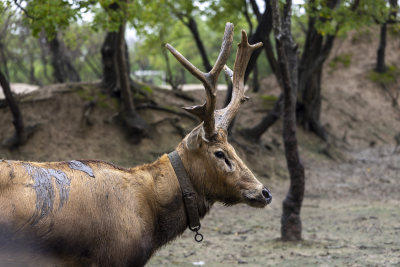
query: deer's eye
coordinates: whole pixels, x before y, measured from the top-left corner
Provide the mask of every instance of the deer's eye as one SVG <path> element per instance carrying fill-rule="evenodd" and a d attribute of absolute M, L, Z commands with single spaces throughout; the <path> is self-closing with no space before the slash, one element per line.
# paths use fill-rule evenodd
<path fill-rule="evenodd" d="M 217 151 L 216 153 L 215 151 L 215 156 L 218 158 L 222 159 L 225 158 L 225 154 L 221 151 Z"/>

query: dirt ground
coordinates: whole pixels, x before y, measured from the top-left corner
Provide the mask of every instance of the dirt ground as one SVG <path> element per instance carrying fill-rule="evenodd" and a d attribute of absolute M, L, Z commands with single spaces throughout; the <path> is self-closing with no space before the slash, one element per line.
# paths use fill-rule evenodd
<path fill-rule="evenodd" d="M 322 124 L 329 130 L 329 145 L 298 128 L 298 133 L 301 157 L 306 168 L 306 192 L 301 215 L 303 224 L 303 242 L 279 242 L 281 207 L 289 183 L 281 138 L 280 121 L 264 134 L 260 143 L 250 143 L 237 134 L 232 142 L 238 153 L 263 183 L 271 189 L 273 196 L 272 204 L 264 209 L 256 209 L 243 205 L 228 207 L 216 205 L 202 222 L 203 243 L 196 243 L 191 232 L 187 231 L 180 237 L 157 252 L 147 266 L 233 266 L 241 264 L 249 266 L 400 266 L 400 147 L 395 150 L 397 144 L 394 137 L 400 133 L 400 109 L 393 108 L 390 101 L 381 88 L 367 78 L 368 73 L 373 68 L 376 40 L 371 34 L 355 35 L 336 42 L 330 61 L 339 55 L 352 54 L 350 66 L 325 67 L 323 83 Z M 100 159 L 124 166 L 131 166 L 152 161 L 164 153 L 172 151 L 186 133 L 196 125 L 195 121 L 181 115 L 145 108 L 140 110 L 141 115 L 150 123 L 151 129 L 148 137 L 138 144 L 128 138 L 115 116 L 118 109 L 116 102 L 99 93 L 96 82 L 44 87 L 23 98 L 21 107 L 27 125 L 38 125 L 38 130 L 26 145 L 12 151 L 0 147 L 0 159 L 14 159 L 40 161 L 51 161 L 81 159 Z M 27 251 L 21 254 L 0 251 L 0 266 L 71 266 L 70 261 Z M 250 103 L 244 104 L 237 120 L 236 129 L 253 126 L 261 119 L 272 104 L 258 94 L 249 93 L 251 97 Z M 156 102 L 177 112 L 178 107 L 203 103 L 203 91 L 193 91 L 186 93 L 194 98 L 194 103 L 175 96 L 171 91 L 154 90 L 152 96 Z M 0 102 L 0 142 L 13 134 L 11 114 Z M 392 37 L 388 43 L 387 57 L 389 65 L 400 63 L 400 39 Z M 261 95 L 279 95 L 279 90 L 272 76 L 262 82 Z M 97 103 L 93 109 L 84 108 L 91 100 Z M 218 101 L 223 102 L 223 92 Z"/>
<path fill-rule="evenodd" d="M 350 160 L 340 163 L 327 162 L 323 163 L 315 162 L 307 166 L 306 192 L 302 211 L 303 233 L 303 242 L 283 242 L 279 241 L 280 231 L 281 204 L 289 184 L 285 181 L 272 182 L 271 187 L 274 199 L 270 207 L 262 210 L 253 209 L 243 205 L 227 207 L 218 204 L 202 222 L 202 233 L 205 238 L 201 244 L 195 243 L 192 232 L 186 231 L 183 236 L 159 251 L 147 266 L 188 266 L 192 265 L 217 266 L 229 266 L 243 264 L 247 266 L 400 266 L 400 153 L 393 154 L 393 148 L 377 148 L 352 152 Z M 266 179 L 262 181 L 268 185 L 271 181 Z"/>

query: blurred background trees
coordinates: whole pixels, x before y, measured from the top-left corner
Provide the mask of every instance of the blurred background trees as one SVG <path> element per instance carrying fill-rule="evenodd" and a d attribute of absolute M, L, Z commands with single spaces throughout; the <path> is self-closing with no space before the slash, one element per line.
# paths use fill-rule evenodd
<path fill-rule="evenodd" d="M 162 45 L 168 40 L 196 64 L 208 69 L 212 63 L 210 59 L 217 55 L 219 35 L 226 21 L 231 21 L 238 28 L 245 28 L 254 41 L 263 41 L 264 47 L 249 64 L 248 76 L 255 69 L 251 77 L 258 77 L 250 82 L 252 86 L 257 91 L 259 80 L 276 71 L 276 54 L 273 50 L 275 45 L 271 38 L 271 17 L 269 0 L 244 0 L 154 1 L 104 1 L 55 0 L 51 1 L 35 0 L 29 1 L 9 0 L 2 3 L 0 26 L 1 66 L 12 82 L 22 82 L 42 85 L 57 82 L 104 79 L 106 85 L 116 91 L 116 84 L 110 84 L 109 72 L 103 73 L 102 66 L 107 64 L 104 55 L 113 34 L 117 34 L 120 26 L 126 24 L 124 33 L 127 44 L 127 66 L 132 75 L 138 70 L 160 70 L 170 74 L 158 79 L 154 78 L 154 82 L 160 84 L 173 77 L 183 77 L 181 69 L 176 63 L 165 58 Z M 321 1 L 312 0 L 294 2 L 293 34 L 301 52 L 301 72 L 307 70 L 307 74 L 300 74 L 302 87 L 299 102 L 301 110 L 304 101 L 308 101 L 308 90 L 313 91 L 315 86 L 307 83 L 320 80 L 314 69 L 320 70 L 335 37 L 342 36 L 350 30 L 373 24 L 384 25 L 388 24 L 397 26 L 398 1 L 393 0 L 363 1 L 352 0 L 342 1 Z M 307 128 L 314 128 L 307 111 L 300 111 L 302 120 L 309 121 Z M 193 78 L 186 76 L 186 82 L 193 83 Z M 308 75 L 317 75 L 311 79 Z M 262 58 L 257 56 L 263 52 Z M 230 64 L 235 60 L 231 57 Z"/>

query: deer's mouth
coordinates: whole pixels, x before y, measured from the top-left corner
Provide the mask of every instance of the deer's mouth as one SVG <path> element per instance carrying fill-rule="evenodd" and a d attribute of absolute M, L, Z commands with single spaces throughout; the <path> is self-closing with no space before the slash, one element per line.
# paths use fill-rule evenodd
<path fill-rule="evenodd" d="M 271 203 L 272 199 L 272 195 L 270 191 L 265 187 L 261 190 L 261 192 L 258 190 L 251 191 L 249 190 L 243 191 L 243 195 L 247 204 L 253 207 L 262 208 Z"/>

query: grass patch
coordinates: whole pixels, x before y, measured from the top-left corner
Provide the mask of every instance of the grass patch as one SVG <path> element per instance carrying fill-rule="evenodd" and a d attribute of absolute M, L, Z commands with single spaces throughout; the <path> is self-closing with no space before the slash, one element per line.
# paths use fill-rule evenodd
<path fill-rule="evenodd" d="M 382 73 L 379 73 L 373 70 L 368 73 L 368 79 L 379 84 L 383 84 L 387 85 L 396 82 L 396 77 L 400 74 L 400 70 L 394 65 L 388 67 L 387 68 L 386 72 Z"/>
<path fill-rule="evenodd" d="M 341 66 L 347 68 L 350 66 L 351 62 L 352 54 L 350 53 L 343 53 L 333 58 L 328 64 L 331 69 L 334 70 L 338 69 L 340 65 Z"/>
<path fill-rule="evenodd" d="M 113 109 L 118 108 L 119 104 L 118 102 L 120 102 L 115 98 L 111 98 L 107 95 L 99 91 L 99 90 L 95 92 L 91 92 L 90 90 L 84 89 L 81 89 L 77 90 L 77 93 L 83 100 L 88 102 L 93 101 L 97 104 L 96 105 L 102 108 L 109 108 Z"/>
<path fill-rule="evenodd" d="M 273 95 L 262 95 L 258 97 L 262 100 L 262 106 L 265 108 L 271 108 L 275 103 L 278 99 L 278 97 Z"/>
<path fill-rule="evenodd" d="M 153 93 L 153 89 L 149 86 L 146 85 L 142 86 L 142 89 L 148 93 L 151 94 Z"/>

